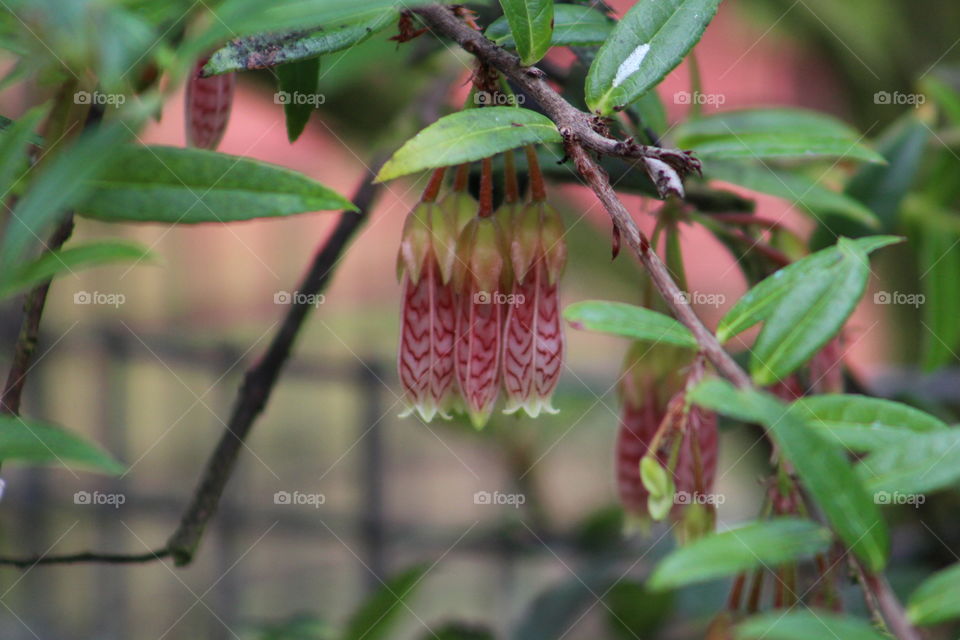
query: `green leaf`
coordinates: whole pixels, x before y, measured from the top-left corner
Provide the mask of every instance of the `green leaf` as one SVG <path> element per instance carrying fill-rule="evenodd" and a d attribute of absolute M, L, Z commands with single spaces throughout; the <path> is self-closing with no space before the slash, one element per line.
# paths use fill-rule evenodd
<path fill-rule="evenodd" d="M 279 33 L 261 33 L 233 40 L 212 54 L 203 71 L 206 76 L 238 71 L 267 68 L 315 58 L 321 55 L 344 50 L 361 43 L 397 20 L 397 9 L 387 6 L 375 11 L 373 17 L 346 24 L 338 22 L 330 26 L 311 29 L 306 33 L 301 29 L 291 32 Z M 269 50 L 269 56 L 263 53 Z"/>
<path fill-rule="evenodd" d="M 0 136 L 0 193 L 5 201 L 15 184 L 27 166 L 27 145 L 39 143 L 35 131 L 48 110 L 47 106 L 43 104 L 28 111 L 15 122 L 11 121 Z"/>
<path fill-rule="evenodd" d="M 868 623 L 857 618 L 820 610 L 795 611 L 777 611 L 756 616 L 749 618 L 737 627 L 736 638 L 746 640 L 804 640 L 821 639 L 862 640 L 886 640 L 887 636 L 878 632 Z"/>
<path fill-rule="evenodd" d="M 879 227 L 879 221 L 870 209 L 850 196 L 827 189 L 804 175 L 775 169 L 765 166 L 732 162 L 712 162 L 705 170 L 707 177 L 720 180 L 745 187 L 755 191 L 783 198 L 813 215 L 830 213 L 837 214 L 871 227 Z"/>
<path fill-rule="evenodd" d="M 633 102 L 660 82 L 669 72 L 675 68 L 698 41 L 717 10 L 721 0 L 638 0 L 616 25 L 608 38 L 599 50 L 587 76 L 585 88 L 587 104 L 591 111 L 606 115 Z"/>
<path fill-rule="evenodd" d="M 960 600 L 957 596 L 960 591 L 960 564 L 956 564 L 934 574 L 923 582 L 911 595 L 907 603 L 907 616 L 914 624 L 921 625 L 937 624 L 952 619 L 960 617 Z"/>
<path fill-rule="evenodd" d="M 45 253 L 33 261 L 19 265 L 0 276 L 0 300 L 31 288 L 64 272 L 71 272 L 102 264 L 123 261 L 140 261 L 152 257 L 147 249 L 135 244 L 116 241 L 103 241 Z"/>
<path fill-rule="evenodd" d="M 919 236 L 917 255 L 918 269 L 923 290 L 922 311 L 924 327 L 923 338 L 923 364 L 928 371 L 952 363 L 956 358 L 955 351 L 960 341 L 960 323 L 956 322 L 960 314 L 960 298 L 957 294 L 955 277 L 960 271 L 960 233 L 950 223 L 957 219 L 956 214 L 941 211 L 935 206 L 923 206 L 922 217 L 918 216 Z"/>
<path fill-rule="evenodd" d="M 918 434 L 878 449 L 859 463 L 857 469 L 867 488 L 875 492 L 914 494 L 932 491 L 957 484 L 960 479 L 960 429 L 950 429 L 924 434 Z"/>
<path fill-rule="evenodd" d="M 21 462 L 33 464 L 54 464 L 72 468 L 82 469 L 115 475 L 123 472 L 126 468 L 97 446 L 58 426 L 10 415 L 0 415 L 0 462 Z"/>
<path fill-rule="evenodd" d="M 930 94 L 934 101 L 954 125 L 960 125 L 960 92 L 939 78 L 934 75 L 926 75 L 921 84 L 924 92 Z"/>
<path fill-rule="evenodd" d="M 721 343 L 726 342 L 729 338 L 742 332 L 759 322 L 766 320 L 781 301 L 796 283 L 804 279 L 816 279 L 822 277 L 822 272 L 842 259 L 836 247 L 829 247 L 795 262 L 779 270 L 759 283 L 742 296 L 720 321 L 716 334 Z M 869 253 L 886 246 L 902 242 L 902 238 L 894 236 L 871 236 L 850 241 L 862 251 Z"/>
<path fill-rule="evenodd" d="M 82 216 L 113 222 L 148 222 L 177 223 L 226 222 L 325 210 L 356 209 L 349 201 L 326 187 L 295 171 L 255 160 L 205 150 L 159 146 L 131 146 L 116 150 L 110 163 L 91 184 L 92 191 L 78 209 Z"/>
<path fill-rule="evenodd" d="M 499 0 L 505 16 L 509 24 L 517 50 L 523 65 L 528 66 L 533 65 L 544 56 L 550 47 L 553 29 L 554 11 L 554 5 L 553 0 Z"/>
<path fill-rule="evenodd" d="M 750 371 L 755 382 L 762 387 L 782 380 L 806 362 L 833 337 L 838 333 L 857 305 L 866 287 L 870 272 L 868 255 L 851 241 L 842 238 L 838 245 L 839 259 L 816 276 L 799 279 L 781 299 L 768 317 L 751 351 Z"/>
<path fill-rule="evenodd" d="M 603 44 L 615 25 L 606 15 L 588 6 L 569 4 L 555 4 L 553 11 L 553 30 L 549 46 L 586 46 Z M 506 16 L 502 16 L 489 25 L 485 32 L 485 36 L 501 46 L 514 49 L 517 47 Z"/>
<path fill-rule="evenodd" d="M 564 312 L 564 317 L 574 328 L 612 334 L 657 343 L 666 343 L 696 349 L 698 344 L 691 332 L 683 325 L 669 316 L 641 307 L 618 302 L 596 301 L 582 301 L 568 306 Z"/>
<path fill-rule="evenodd" d="M 282 65 L 276 68 L 279 84 L 279 96 L 283 102 L 288 139 L 292 144 L 300 136 L 315 108 L 313 97 L 317 96 L 320 63 L 319 58 L 312 58 Z"/>
<path fill-rule="evenodd" d="M 822 435 L 853 451 L 869 452 L 913 438 L 916 434 L 943 430 L 948 428 L 946 424 L 934 416 L 904 404 L 888 400 L 857 395 L 826 394 L 806 397 L 794 402 L 791 410 L 795 412 Z"/>
<path fill-rule="evenodd" d="M 515 107 L 497 106 L 461 111 L 441 118 L 421 131 L 401 147 L 382 168 L 377 177 L 377 182 L 382 182 L 404 175 L 422 170 L 454 165 L 478 160 L 510 149 L 529 144 L 562 141 L 557 128 L 549 118 L 534 111 Z"/>
<path fill-rule="evenodd" d="M 393 636 L 391 630 L 398 615 L 407 610 L 405 603 L 416 587 L 420 584 L 428 569 L 425 565 L 418 565 L 400 573 L 386 582 L 351 615 L 341 640 L 382 640 Z"/>
<path fill-rule="evenodd" d="M 678 138 L 705 138 L 730 135 L 776 134 L 786 131 L 799 135 L 832 138 L 843 140 L 856 141 L 861 137 L 852 127 L 833 117 L 819 112 L 792 108 L 771 108 L 769 109 L 750 109 L 726 111 L 687 121 L 677 126 L 676 134 Z"/>
<path fill-rule="evenodd" d="M 770 568 L 800 559 L 810 557 L 829 548 L 832 538 L 830 531 L 811 521 L 789 517 L 756 522 L 722 532 L 709 535 L 673 551 L 658 564 L 648 583 L 653 589 L 669 589 L 732 575 L 757 568 Z"/>
<path fill-rule="evenodd" d="M 854 553 L 873 571 L 879 571 L 884 567 L 889 549 L 889 539 L 886 527 L 877 506 L 842 451 L 833 443 L 819 435 L 796 414 L 783 405 L 772 394 L 751 389 L 736 389 L 728 382 L 714 378 L 703 381 L 689 393 L 691 401 L 704 407 L 746 422 L 755 422 L 767 427 L 783 454 L 793 465 L 802 482 L 821 509 L 835 532 Z"/>
<path fill-rule="evenodd" d="M 539 593 L 527 607 L 509 637 L 513 640 L 554 640 L 560 638 L 574 626 L 583 614 L 597 603 L 598 594 L 606 594 L 622 577 L 622 573 L 614 571 L 601 559 L 579 570 L 576 577 L 553 584 Z"/>

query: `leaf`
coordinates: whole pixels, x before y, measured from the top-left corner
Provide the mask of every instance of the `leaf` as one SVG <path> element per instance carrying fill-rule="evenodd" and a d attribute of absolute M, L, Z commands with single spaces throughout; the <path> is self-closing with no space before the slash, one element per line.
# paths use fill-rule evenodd
<path fill-rule="evenodd" d="M 391 637 L 391 629 L 397 616 L 407 609 L 405 601 L 420 583 L 428 570 L 425 565 L 417 565 L 398 574 L 387 581 L 352 614 L 342 636 L 342 640 L 380 640 Z"/>
<path fill-rule="evenodd" d="M 884 567 L 889 549 L 889 537 L 878 507 L 843 453 L 836 445 L 820 436 L 793 411 L 789 410 L 771 394 L 751 389 L 736 389 L 730 383 L 716 378 L 703 381 L 689 393 L 691 401 L 704 407 L 746 422 L 760 423 L 768 429 L 784 455 L 793 465 L 802 482 L 825 515 L 835 532 L 870 570 L 879 571 Z"/>
<path fill-rule="evenodd" d="M 777 611 L 748 618 L 737 627 L 736 638 L 746 640 L 810 640 L 816 638 L 824 639 L 828 638 L 847 640 L 886 640 L 887 636 L 880 633 L 869 624 L 857 618 L 821 610 Z"/>
<path fill-rule="evenodd" d="M 38 136 L 34 133 L 41 121 L 45 116 L 48 109 L 46 105 L 36 107 L 28 111 L 15 122 L 11 121 L 0 136 L 0 193 L 5 201 L 27 165 L 27 144 L 38 144 Z"/>
<path fill-rule="evenodd" d="M 866 287 L 870 272 L 868 255 L 851 241 L 841 238 L 838 245 L 839 259 L 816 276 L 799 279 L 781 299 L 768 317 L 751 351 L 750 372 L 755 382 L 762 387 L 780 381 L 805 363 L 825 344 L 838 333 L 857 305 Z"/>
<path fill-rule="evenodd" d="M 674 601 L 674 593 L 669 591 L 656 592 L 649 589 L 641 582 L 625 578 L 615 583 L 602 593 L 608 626 L 620 640 L 635 640 L 639 638 L 651 638 L 659 636 L 658 632 L 671 615 Z"/>
<path fill-rule="evenodd" d="M 115 475 L 123 472 L 125 467 L 97 446 L 58 426 L 10 415 L 0 415 L 0 462 L 22 462 L 34 464 L 56 464 L 71 468 L 83 469 Z"/>
<path fill-rule="evenodd" d="M 544 56 L 549 49 L 553 30 L 554 10 L 553 0 L 499 0 L 505 16 L 510 26 L 519 56 L 523 65 L 528 66 L 533 65 Z"/>
<path fill-rule="evenodd" d="M 648 583 L 651 588 L 662 590 L 732 575 L 757 568 L 769 568 L 810 557 L 829 548 L 832 538 L 830 531 L 811 521 L 790 517 L 755 522 L 719 533 L 714 533 L 673 551 L 658 564 Z"/>
<path fill-rule="evenodd" d="M 795 412 L 822 435 L 853 451 L 870 452 L 911 438 L 919 433 L 934 432 L 947 429 L 947 425 L 934 416 L 904 404 L 888 400 L 857 395 L 827 394 L 804 397 L 790 405 Z"/>
<path fill-rule="evenodd" d="M 960 617 L 960 600 L 957 596 L 960 591 L 960 564 L 956 564 L 934 574 L 921 583 L 911 595 L 908 600 L 906 613 L 911 622 L 918 625 L 928 625 L 935 624 Z"/>
<path fill-rule="evenodd" d="M 45 253 L 33 261 L 18 265 L 0 278 L 0 300 L 33 287 L 66 271 L 71 272 L 93 266 L 120 261 L 140 261 L 152 257 L 147 249 L 135 244 L 116 241 L 102 241 Z"/>
<path fill-rule="evenodd" d="M 857 469 L 867 488 L 875 492 L 885 492 L 907 494 L 916 494 L 933 491 L 956 484 L 960 478 L 960 429 L 955 428 L 924 434 L 918 434 L 878 449 L 858 464 Z"/>
<path fill-rule="evenodd" d="M 421 640 L 497 640 L 494 634 L 488 627 L 471 624 L 456 622 L 452 622 L 446 624 L 439 628 L 429 629 L 420 636 Z"/>
<path fill-rule="evenodd" d="M 554 24 L 549 46 L 586 46 L 603 44 L 615 25 L 606 15 L 588 6 L 569 4 L 555 4 L 553 18 Z M 501 46 L 508 48 L 516 49 L 516 43 L 511 32 L 511 28 L 506 16 L 502 16 L 489 25 L 485 31 L 485 36 Z"/>
<path fill-rule="evenodd" d="M 803 279 L 815 279 L 820 277 L 822 272 L 841 258 L 836 247 L 829 247 L 795 262 L 779 270 L 753 287 L 739 299 L 720 321 L 716 333 L 718 340 L 722 343 L 759 322 L 767 319 L 778 304 L 797 282 Z M 850 241 L 864 252 L 869 253 L 883 247 L 900 242 L 904 239 L 894 236 L 871 236 Z"/>
<path fill-rule="evenodd" d="M 455 165 L 481 159 L 510 149 L 529 144 L 562 141 L 557 128 L 549 118 L 534 111 L 515 107 L 498 106 L 465 110 L 445 116 L 422 130 L 399 149 L 381 169 L 375 181 L 382 182 L 404 175 L 426 169 Z"/>
<path fill-rule="evenodd" d="M 340 22 L 333 23 L 329 26 L 281 33 L 261 33 L 233 40 L 212 54 L 203 69 L 204 75 L 214 75 L 237 71 L 260 69 L 316 58 L 320 55 L 342 51 L 365 41 L 397 20 L 396 8 L 383 6 L 371 17 L 355 22 L 344 24 Z"/>
<path fill-rule="evenodd" d="M 608 38 L 598 51 L 586 79 L 585 98 L 590 111 L 608 115 L 633 102 L 660 82 L 669 72 L 675 68 L 698 41 L 717 10 L 721 0 L 638 0 L 616 25 Z"/>
<path fill-rule="evenodd" d="M 154 222 L 187 224 L 205 222 L 226 222 L 323 210 L 356 210 L 349 201 L 326 187 L 295 171 L 242 157 L 193 148 L 130 145 L 117 150 L 110 163 L 91 184 L 92 191 L 78 209 L 86 217 L 113 222 Z"/>
<path fill-rule="evenodd" d="M 960 271 L 960 234 L 948 224 L 939 224 L 940 221 L 952 221 L 956 219 L 956 215 L 939 211 L 935 206 L 926 207 L 918 221 L 920 228 L 917 254 L 918 268 L 925 298 L 921 301 L 924 328 L 923 339 L 923 363 L 926 370 L 932 370 L 953 362 L 956 358 L 955 351 L 960 340 L 960 324 L 956 321 L 960 313 L 960 298 L 957 294 L 955 278 Z"/>
<path fill-rule="evenodd" d="M 791 108 L 770 108 L 766 109 L 750 109 L 726 111 L 687 121 L 678 126 L 676 133 L 678 138 L 692 137 L 697 138 L 733 135 L 773 134 L 789 131 L 798 135 L 822 137 L 853 141 L 859 140 L 860 136 L 852 127 L 833 117 L 822 113 L 808 110 Z"/>
<path fill-rule="evenodd" d="M 579 572 L 577 577 L 554 584 L 536 595 L 509 636 L 514 640 L 553 640 L 560 638 L 572 628 L 589 608 L 597 602 L 597 595 L 605 593 L 622 578 L 622 574 L 613 571 L 601 561 Z"/>
<path fill-rule="evenodd" d="M 641 307 L 618 302 L 596 301 L 584 301 L 568 305 L 563 316 L 574 328 L 605 333 L 658 343 L 666 343 L 696 349 L 698 345 L 692 333 L 683 325 L 669 316 Z"/>
<path fill-rule="evenodd" d="M 283 101 L 288 139 L 291 143 L 295 142 L 302 132 L 315 108 L 314 101 L 307 98 L 317 96 L 320 62 L 318 58 L 312 58 L 282 65 L 276 68 L 279 84 L 279 95 Z"/>
<path fill-rule="evenodd" d="M 776 170 L 768 166 L 719 161 L 711 163 L 705 172 L 709 178 L 717 179 L 745 187 L 755 191 L 781 197 L 813 215 L 830 213 L 837 214 L 871 227 L 879 227 L 879 221 L 870 209 L 850 196 L 830 190 L 801 174 Z"/>

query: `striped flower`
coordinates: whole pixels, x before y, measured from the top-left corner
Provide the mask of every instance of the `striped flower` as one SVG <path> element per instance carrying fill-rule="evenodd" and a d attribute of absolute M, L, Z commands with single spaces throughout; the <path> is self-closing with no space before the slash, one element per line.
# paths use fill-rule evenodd
<path fill-rule="evenodd" d="M 196 63 L 186 86 L 185 114 L 187 145 L 204 149 L 215 149 L 223 137 L 229 118 L 235 87 L 235 74 L 229 73 L 203 78 L 200 73 L 209 58 L 203 58 Z"/>

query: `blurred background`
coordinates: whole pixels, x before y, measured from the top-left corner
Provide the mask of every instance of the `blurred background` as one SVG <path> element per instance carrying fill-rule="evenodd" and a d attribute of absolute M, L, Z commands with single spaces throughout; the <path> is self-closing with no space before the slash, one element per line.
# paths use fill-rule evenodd
<path fill-rule="evenodd" d="M 724 584 L 714 584 L 670 596 L 644 595 L 641 579 L 674 542 L 662 527 L 643 537 L 623 537 L 613 472 L 613 448 L 619 413 L 616 386 L 626 342 L 568 330 L 568 363 L 555 400 L 560 415 L 533 420 L 499 415 L 481 434 L 461 422 L 423 424 L 415 418 L 398 419 L 402 406 L 395 370 L 399 293 L 393 262 L 403 220 L 425 185 L 422 179 L 388 182 L 299 339 L 294 356 L 249 439 L 216 517 L 192 565 L 177 570 L 168 562 L 125 566 L 79 565 L 0 570 L 0 635 L 4 638 L 324 638 L 390 575 L 421 562 L 429 568 L 389 638 L 429 638 L 451 620 L 516 638 L 696 638 L 725 599 Z M 109 478 L 60 469 L 28 470 L 5 466 L 0 545 L 6 556 L 99 549 L 141 553 L 162 544 L 171 533 L 227 420 L 243 372 L 264 349 L 286 308 L 278 294 L 293 292 L 306 264 L 336 222 L 332 212 L 283 219 L 183 228 L 77 223 L 76 238 L 123 236 L 150 246 L 163 263 L 95 269 L 54 282 L 35 366 L 30 375 L 25 411 L 90 435 L 130 467 L 123 477 Z M 794 105 L 831 112 L 875 140 L 917 106 L 878 102 L 877 92 L 913 94 L 926 77 L 960 62 L 960 4 L 946 0 L 727 0 L 696 49 L 708 112 L 755 106 Z M 398 46 L 387 31 L 346 52 L 322 58 L 320 87 L 325 98 L 295 146 L 288 143 L 271 73 L 242 73 L 222 151 L 288 166 L 350 195 L 377 154 L 389 153 L 424 124 L 462 102 L 470 72 L 469 57 L 418 41 Z M 591 194 L 576 186 L 555 185 L 550 198 L 569 222 L 571 257 L 563 285 L 564 303 L 595 297 L 637 302 L 639 270 L 628 254 L 610 262 L 609 223 Z M 955 378 L 916 376 L 916 335 L 903 335 L 904 320 L 873 304 L 869 293 L 854 319 L 849 360 L 861 383 L 886 396 L 909 395 L 940 407 L 950 399 Z M 749 431 L 726 429 L 722 435 L 718 493 L 732 497 L 719 507 L 721 526 L 754 516 L 762 496 L 757 478 L 766 454 Z M 724 294 L 724 303 L 697 310 L 712 325 L 746 287 L 732 257 L 705 230 L 685 227 L 683 241 L 691 289 Z M 960 534 L 948 525 L 953 503 L 925 504 L 923 521 L 895 531 L 896 581 L 912 583 L 915 567 L 953 557 Z M 182 91 L 141 137 L 150 144 L 184 145 Z M 815 225 L 786 200 L 740 191 L 758 200 L 757 211 L 808 236 Z M 689 65 L 683 64 L 658 89 L 672 124 L 691 109 L 678 95 L 690 89 Z M 17 85 L 0 93 L 0 111 L 16 118 L 30 101 L 29 87 Z M 18 307 L 11 302 L 0 317 L 4 361 L 18 332 Z M 626 199 L 640 226 L 650 231 L 656 203 L 634 194 Z M 522 494 L 523 506 L 476 504 L 478 491 Z M 930 128 L 930 144 L 955 152 L 958 138 Z M 122 495 L 123 504 L 88 504 L 79 492 Z M 561 69 L 577 63 L 567 51 L 557 51 L 547 61 Z M 937 533 L 939 547 L 916 548 L 925 527 Z M 878 268 L 909 282 L 894 259 Z M 621 15 L 632 3 L 617 0 L 609 4 Z"/>

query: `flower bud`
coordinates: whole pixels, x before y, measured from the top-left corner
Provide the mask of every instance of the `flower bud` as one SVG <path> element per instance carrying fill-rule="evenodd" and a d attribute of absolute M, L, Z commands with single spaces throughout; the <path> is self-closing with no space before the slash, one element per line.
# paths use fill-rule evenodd
<path fill-rule="evenodd" d="M 235 88 L 235 74 L 229 73 L 204 78 L 199 74 L 209 58 L 203 58 L 196 63 L 187 83 L 185 97 L 185 114 L 187 145 L 204 149 L 215 149 L 222 138 L 228 122 Z"/>

